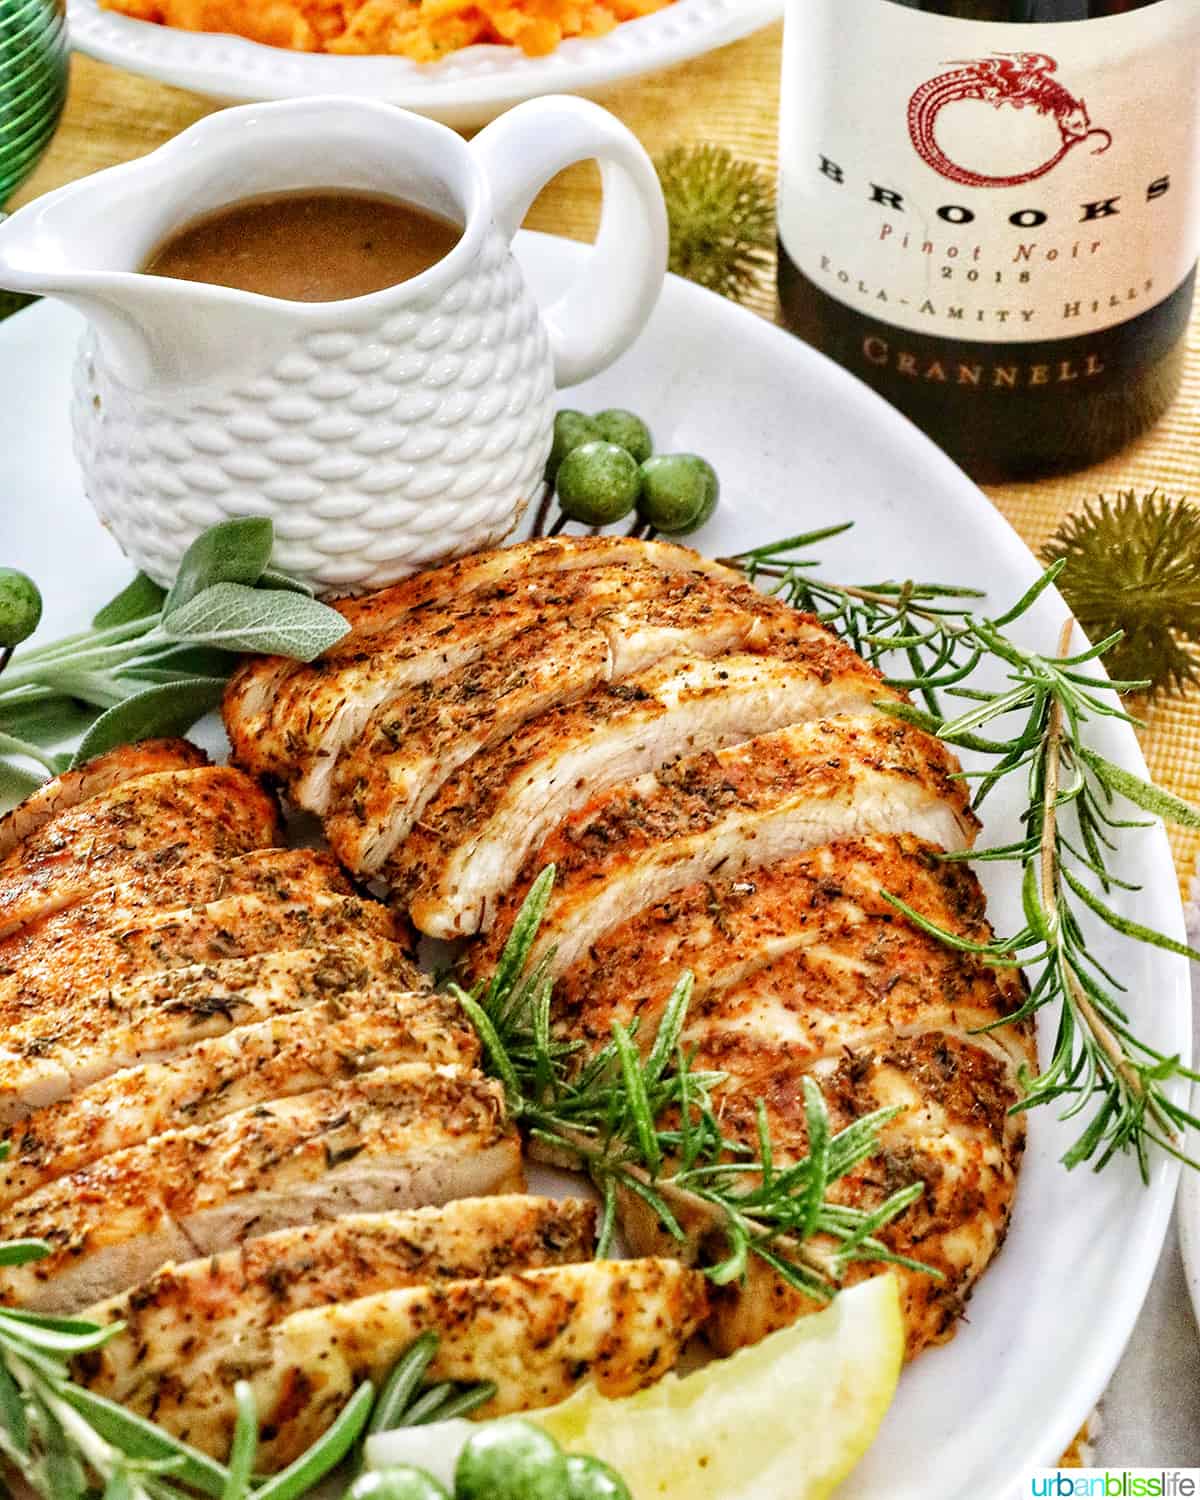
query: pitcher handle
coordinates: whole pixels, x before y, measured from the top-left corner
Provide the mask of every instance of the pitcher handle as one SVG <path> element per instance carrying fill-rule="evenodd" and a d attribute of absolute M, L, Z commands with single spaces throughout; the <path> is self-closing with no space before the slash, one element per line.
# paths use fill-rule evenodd
<path fill-rule="evenodd" d="M 514 236 L 534 198 L 549 179 L 571 164 L 594 158 L 600 163 L 603 193 L 601 221 L 594 245 L 576 282 L 543 314 L 552 347 L 556 382 L 561 386 L 579 382 L 605 368 L 630 345 L 644 326 L 659 296 L 667 265 L 668 226 L 661 188 L 651 161 L 635 135 L 609 112 L 586 100 L 570 96 L 546 96 L 514 107 L 479 133 L 471 144 L 491 185 L 496 222 L 508 239 Z"/>

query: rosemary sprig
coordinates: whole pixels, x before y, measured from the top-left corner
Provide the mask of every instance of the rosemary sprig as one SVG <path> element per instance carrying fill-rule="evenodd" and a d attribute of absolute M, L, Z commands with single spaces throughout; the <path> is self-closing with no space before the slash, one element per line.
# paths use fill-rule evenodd
<path fill-rule="evenodd" d="M 1099 1171 L 1119 1152 L 1132 1152 L 1147 1179 L 1151 1143 L 1183 1158 L 1179 1132 L 1200 1121 L 1171 1097 L 1172 1087 L 1199 1077 L 1139 1037 L 1119 999 L 1124 987 L 1091 953 L 1086 931 L 1095 920 L 1134 941 L 1200 960 L 1186 945 L 1117 913 L 1110 902 L 1112 889 L 1137 890 L 1112 870 L 1116 830 L 1152 826 L 1118 814 L 1124 803 L 1189 828 L 1200 828 L 1200 811 L 1104 758 L 1090 741 L 1096 723 L 1108 718 L 1136 725 L 1109 690 L 1135 691 L 1145 683 L 1098 679 L 1090 666 L 1118 644 L 1119 633 L 1071 655 L 1072 621 L 1065 624 L 1055 653 L 1034 652 L 1017 641 L 1007 628 L 1025 616 L 1066 565 L 1058 560 L 1009 610 L 991 618 L 971 611 L 969 591 L 912 583 L 850 587 L 811 578 L 796 550 L 846 529 L 835 526 L 730 558 L 751 577 L 768 576 L 781 598 L 818 614 L 878 666 L 890 685 L 919 693 L 927 707 L 883 701 L 879 709 L 918 725 L 971 757 L 975 807 L 1009 777 L 1022 778 L 1026 790 L 1021 836 L 1007 845 L 948 857 L 1016 863 L 1021 869 L 1024 924 L 1018 932 L 981 945 L 952 934 L 893 896 L 891 903 L 928 933 L 997 965 L 1020 965 L 1033 976 L 1021 1019 L 1049 1006 L 1059 1016 L 1052 1058 L 1038 1076 L 1023 1075 L 1020 1110 L 1062 1101 L 1064 1118 L 1084 1118 L 1081 1134 L 1062 1159 L 1069 1168 L 1090 1161 Z M 1005 667 L 1005 685 L 993 690 L 970 685 L 977 668 L 986 662 Z M 954 715 L 941 710 L 939 692 L 969 700 L 974 706 Z"/>
<path fill-rule="evenodd" d="M 833 1135 L 821 1090 L 810 1080 L 803 1081 L 810 1153 L 799 1161 L 776 1165 L 764 1111 L 760 1107 L 757 1151 L 724 1135 L 712 1099 L 725 1075 L 696 1069 L 681 1042 L 693 981 L 686 972 L 675 987 L 654 1040 L 644 1057 L 637 1043 L 637 1027 L 614 1022 L 611 1042 L 586 1059 L 578 1045 L 555 1039 L 550 1023 L 552 953 L 527 966 L 556 872 L 552 865 L 542 872 L 525 899 L 489 986 L 469 994 L 454 983 L 449 986 L 481 1037 L 490 1067 L 506 1087 L 509 1110 L 546 1154 L 588 1172 L 604 1199 L 598 1256 L 610 1251 L 620 1192 L 642 1199 L 673 1238 L 686 1240 L 685 1224 L 718 1231 L 726 1253 L 703 1268 L 719 1285 L 741 1277 L 752 1255 L 771 1266 L 790 1286 L 818 1300 L 830 1299 L 852 1261 L 887 1262 L 935 1274 L 930 1268 L 896 1255 L 877 1238 L 878 1231 L 906 1210 L 925 1190 L 920 1181 L 902 1188 L 871 1212 L 829 1202 L 829 1187 L 879 1150 L 878 1132 L 900 1109 L 880 1109 Z"/>
<path fill-rule="evenodd" d="M 983 597 L 979 590 L 946 584 L 885 581 L 852 587 L 812 576 L 813 561 L 795 556 L 797 550 L 850 531 L 852 522 L 828 526 L 719 560 L 744 571 L 749 581 L 771 579 L 770 591 L 800 610 L 814 615 L 881 671 L 894 688 L 920 694 L 932 714 L 939 712 L 938 691 L 961 683 L 972 674 L 984 654 L 965 626 L 967 601 Z M 891 658 L 900 653 L 909 670 L 896 672 Z"/>

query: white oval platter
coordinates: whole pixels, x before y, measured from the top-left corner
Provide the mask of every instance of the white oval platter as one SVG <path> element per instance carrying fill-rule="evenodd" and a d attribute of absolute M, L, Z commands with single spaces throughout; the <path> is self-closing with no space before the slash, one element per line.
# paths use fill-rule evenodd
<path fill-rule="evenodd" d="M 783 0 L 680 0 L 660 12 L 624 23 L 604 37 L 570 39 L 548 56 L 530 58 L 514 47 L 475 45 L 430 65 L 398 57 L 355 57 L 293 52 L 256 43 L 237 36 L 182 31 L 102 10 L 96 0 L 68 0 L 72 44 L 87 55 L 169 84 L 230 101 L 257 101 L 323 93 L 335 93 L 386 100 L 458 127 L 482 125 L 518 101 L 550 93 L 597 93 L 621 81 L 663 69 L 746 36 L 782 16 Z"/>
<path fill-rule="evenodd" d="M 693 540 L 704 552 L 722 554 L 843 519 L 854 519 L 856 529 L 823 548 L 825 574 L 848 582 L 909 576 L 974 584 L 1000 609 L 1019 596 L 1039 573 L 1032 555 L 981 493 L 925 438 L 865 388 L 794 338 L 720 299 L 672 277 L 645 334 L 610 371 L 565 396 L 564 402 L 591 410 L 614 404 L 634 406 L 652 423 L 659 450 L 698 449 L 714 462 L 723 478 L 723 500 L 711 524 Z M 1152 1276 L 1171 1211 L 1179 1169 L 1160 1157 L 1143 1187 L 1131 1161 L 1119 1160 L 1101 1175 L 1065 1172 L 1057 1160 L 1073 1136 L 1045 1110 L 1033 1117 L 1011 1235 L 951 1344 L 924 1354 L 908 1371 L 874 1449 L 841 1494 L 851 1500 L 1012 1500 L 1031 1467 L 1053 1464 L 1089 1414 L 1119 1359 Z M 76 313 L 46 302 L 0 325 L 0 561 L 29 570 L 46 588 L 46 636 L 77 629 L 128 577 L 127 566 L 89 512 L 70 453 L 67 408 L 70 363 L 80 324 Z M 1136 1023 L 1163 1053 L 1191 1056 L 1188 968 L 1184 959 L 1100 937 L 1096 955 L 1119 970 Z M 1122 834 L 1121 873 L 1143 885 L 1121 909 L 1182 939 L 1182 913 L 1166 837 L 1156 830 Z M 524 233 L 517 250 L 538 297 L 548 298 L 575 273 L 582 248 L 562 240 Z M 1010 872 L 983 865 L 995 925 L 1010 932 L 1020 925 L 1020 902 Z M 1105 720 L 1094 743 L 1108 757 L 1144 774 L 1141 752 L 1127 727 Z M 1050 592 L 1019 627 L 1026 641 L 1052 646 L 1066 609 Z M 1006 842 L 1015 835 L 1016 794 L 985 804 L 984 843 Z"/>

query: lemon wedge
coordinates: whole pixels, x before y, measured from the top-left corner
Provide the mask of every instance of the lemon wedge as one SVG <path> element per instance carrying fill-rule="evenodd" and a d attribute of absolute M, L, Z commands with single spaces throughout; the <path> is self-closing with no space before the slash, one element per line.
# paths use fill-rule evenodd
<path fill-rule="evenodd" d="M 841 1293 L 828 1308 L 685 1377 L 670 1375 L 653 1387 L 624 1399 L 606 1399 L 588 1386 L 555 1407 L 528 1414 L 568 1451 L 592 1454 L 613 1465 L 637 1500 L 824 1500 L 852 1470 L 870 1446 L 894 1395 L 903 1359 L 904 1330 L 896 1279 L 882 1274 Z"/>

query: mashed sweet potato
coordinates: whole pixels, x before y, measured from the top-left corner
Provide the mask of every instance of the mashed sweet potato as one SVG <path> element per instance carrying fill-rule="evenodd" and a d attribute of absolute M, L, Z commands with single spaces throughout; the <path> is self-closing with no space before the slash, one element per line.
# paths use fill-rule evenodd
<path fill-rule="evenodd" d="M 429 63 L 476 42 L 515 45 L 531 56 L 551 53 L 564 38 L 603 35 L 620 23 L 664 8 L 673 0 L 99 0 L 104 7 L 137 19 L 194 31 L 234 33 L 264 44 L 295 50 L 341 54 L 393 54 Z"/>

